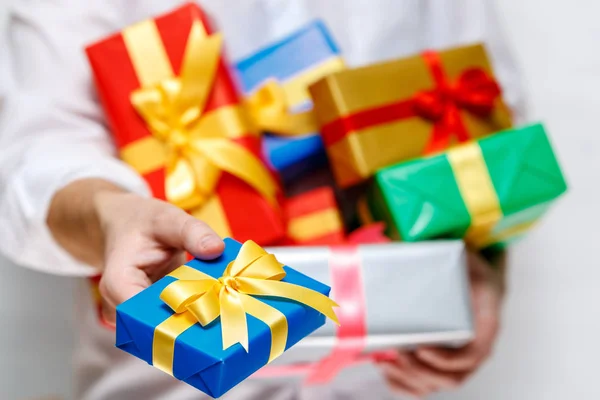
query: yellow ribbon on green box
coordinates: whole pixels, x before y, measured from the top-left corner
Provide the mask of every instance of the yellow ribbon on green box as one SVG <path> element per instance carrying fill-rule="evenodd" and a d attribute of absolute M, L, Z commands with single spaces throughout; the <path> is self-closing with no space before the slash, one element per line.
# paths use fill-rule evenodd
<path fill-rule="evenodd" d="M 473 142 L 456 147 L 447 152 L 447 157 L 452 169 L 462 198 L 471 217 L 471 224 L 464 237 L 464 241 L 473 248 L 480 249 L 495 243 L 499 243 L 527 232 L 536 224 L 537 220 L 528 221 L 498 229 L 498 224 L 504 217 L 499 200 L 484 159 L 481 148 L 477 142 Z"/>
<path fill-rule="evenodd" d="M 177 337 L 196 323 L 204 327 L 220 317 L 224 350 L 239 342 L 248 352 L 249 340 L 246 313 L 268 324 L 271 332 L 270 362 L 283 353 L 287 344 L 288 328 L 287 320 L 285 314 L 252 296 L 268 296 L 292 300 L 312 308 L 338 323 L 333 307 L 339 306 L 328 297 L 313 290 L 297 285 L 281 281 L 286 275 L 283 265 L 273 256 L 252 241 L 247 241 L 243 245 L 236 259 L 229 264 L 221 277 L 217 279 L 185 265 L 180 267 L 168 275 L 177 279 L 164 289 L 160 297 L 175 313 L 155 328 L 153 344 L 153 365 L 158 368 L 172 375 L 173 367 L 174 348 Z"/>
<path fill-rule="evenodd" d="M 503 217 L 500 203 L 480 148 L 477 142 L 472 142 L 447 151 L 447 158 L 453 171 L 460 193 L 471 218 L 471 224 L 464 237 L 465 242 L 475 248 L 481 248 L 493 242 L 492 233 L 494 228 Z"/>

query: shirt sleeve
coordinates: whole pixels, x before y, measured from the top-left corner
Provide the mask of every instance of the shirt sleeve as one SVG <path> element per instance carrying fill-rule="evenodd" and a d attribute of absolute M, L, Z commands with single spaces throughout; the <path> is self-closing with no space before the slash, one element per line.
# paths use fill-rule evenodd
<path fill-rule="evenodd" d="M 523 123 L 529 119 L 528 104 L 524 91 L 521 72 L 513 53 L 502 25 L 501 15 L 495 0 L 428 0 L 426 4 L 427 14 L 425 21 L 427 46 L 431 48 L 443 48 L 478 42 L 483 42 L 490 54 L 495 73 L 503 89 L 503 96 L 513 112 L 514 121 L 517 125 Z"/>
<path fill-rule="evenodd" d="M 55 242 L 46 224 L 47 211 L 53 195 L 65 185 L 83 178 L 102 178 L 141 195 L 148 195 L 148 188 L 140 176 L 115 157 L 115 151 L 92 86 L 91 74 L 84 52 L 85 45 L 119 28 L 123 2 L 111 1 L 41 1 L 21 0 L 9 8 L 5 51 L 0 62 L 0 251 L 17 264 L 50 273 L 78 276 L 92 275 L 96 270 L 75 260 Z"/>

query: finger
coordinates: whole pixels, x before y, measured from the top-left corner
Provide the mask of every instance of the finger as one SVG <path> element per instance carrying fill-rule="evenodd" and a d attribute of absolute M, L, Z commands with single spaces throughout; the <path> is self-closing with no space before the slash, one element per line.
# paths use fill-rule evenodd
<path fill-rule="evenodd" d="M 396 385 L 407 389 L 415 396 L 422 397 L 430 393 L 430 388 L 422 381 L 418 379 L 414 372 L 410 370 L 408 362 L 404 355 L 400 355 L 398 361 L 381 363 L 380 366 L 385 376 L 388 380 Z"/>
<path fill-rule="evenodd" d="M 409 367 L 408 367 L 418 378 L 421 381 L 432 391 L 439 391 L 456 387 L 464 380 L 464 373 L 444 372 L 438 370 L 424 363 L 414 354 L 408 355 Z"/>
<path fill-rule="evenodd" d="M 161 265 L 152 265 L 148 268 L 143 268 L 153 283 L 160 279 L 172 272 L 176 269 L 183 265 L 187 262 L 187 254 L 182 251 L 175 251 L 169 261 Z"/>
<path fill-rule="evenodd" d="M 389 389 L 395 394 L 407 399 L 412 399 L 417 400 L 423 398 L 418 394 L 414 393 L 411 388 L 407 386 L 402 383 L 389 378 L 386 379 Z"/>
<path fill-rule="evenodd" d="M 113 330 L 116 326 L 116 309 L 108 305 L 108 303 L 104 300 L 102 300 L 101 308 L 101 312 L 99 316 L 101 324 L 106 327 Z"/>
<path fill-rule="evenodd" d="M 99 285 L 100 294 L 106 302 L 108 306 L 113 308 L 134 296 L 149 286 L 153 283 L 144 270 L 137 268 L 134 260 L 134 255 L 130 253 L 136 247 L 123 242 L 122 245 L 107 255 L 106 263 L 106 267 Z"/>
<path fill-rule="evenodd" d="M 156 214 L 153 223 L 153 233 L 156 240 L 171 247 L 187 251 L 196 257 L 203 259 L 212 259 L 218 257 L 224 251 L 224 244 L 222 240 L 207 224 L 188 214 L 184 211 L 171 205 L 165 204 L 164 209 Z"/>
<path fill-rule="evenodd" d="M 496 293 L 491 289 L 477 284 L 473 289 L 473 297 L 475 324 L 475 338 L 470 344 L 460 349 L 424 348 L 416 350 L 416 356 L 423 362 L 430 365 L 434 368 L 442 371 L 453 372 L 471 372 L 477 368 L 491 353 L 499 328 L 499 299 Z"/>
<path fill-rule="evenodd" d="M 474 342 L 460 349 L 422 348 L 418 349 L 415 354 L 420 361 L 433 367 L 441 371 L 452 372 L 469 372 L 474 370 L 490 355 L 494 337 L 487 334 L 482 333 L 482 335 L 476 338 Z"/>

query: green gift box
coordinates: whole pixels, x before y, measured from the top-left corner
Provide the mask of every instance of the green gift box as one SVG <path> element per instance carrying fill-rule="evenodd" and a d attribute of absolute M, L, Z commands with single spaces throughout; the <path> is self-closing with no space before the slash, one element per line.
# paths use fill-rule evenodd
<path fill-rule="evenodd" d="M 368 211 L 373 219 L 386 222 L 389 236 L 396 240 L 412 242 L 438 238 L 464 238 L 471 246 L 479 248 L 505 244 L 526 232 L 546 211 L 554 200 L 567 190 L 566 183 L 544 128 L 541 123 L 521 128 L 504 131 L 477 141 L 460 146 L 443 154 L 399 164 L 378 171 L 368 196 Z"/>

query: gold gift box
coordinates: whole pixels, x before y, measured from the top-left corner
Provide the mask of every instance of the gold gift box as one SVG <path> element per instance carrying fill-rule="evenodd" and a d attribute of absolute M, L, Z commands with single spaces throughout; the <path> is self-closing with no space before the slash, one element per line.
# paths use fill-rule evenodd
<path fill-rule="evenodd" d="M 438 61 L 438 68 L 444 76 L 444 85 L 440 85 L 430 63 L 423 54 L 360 68 L 349 69 L 331 74 L 312 85 L 310 91 L 326 148 L 336 180 L 340 186 L 347 187 L 365 180 L 380 168 L 426 154 L 437 125 L 444 122 L 427 118 L 413 111 L 415 97 L 422 93 L 434 92 L 442 86 L 451 87 L 461 80 L 466 71 L 475 69 L 484 74 L 496 85 L 490 63 L 483 45 L 477 44 L 433 53 Z M 469 139 L 475 139 L 511 127 L 510 111 L 498 94 L 492 101 L 489 112 L 484 116 L 459 106 L 457 114 L 468 134 Z M 449 135 L 445 148 L 459 142 L 454 135 Z"/>

